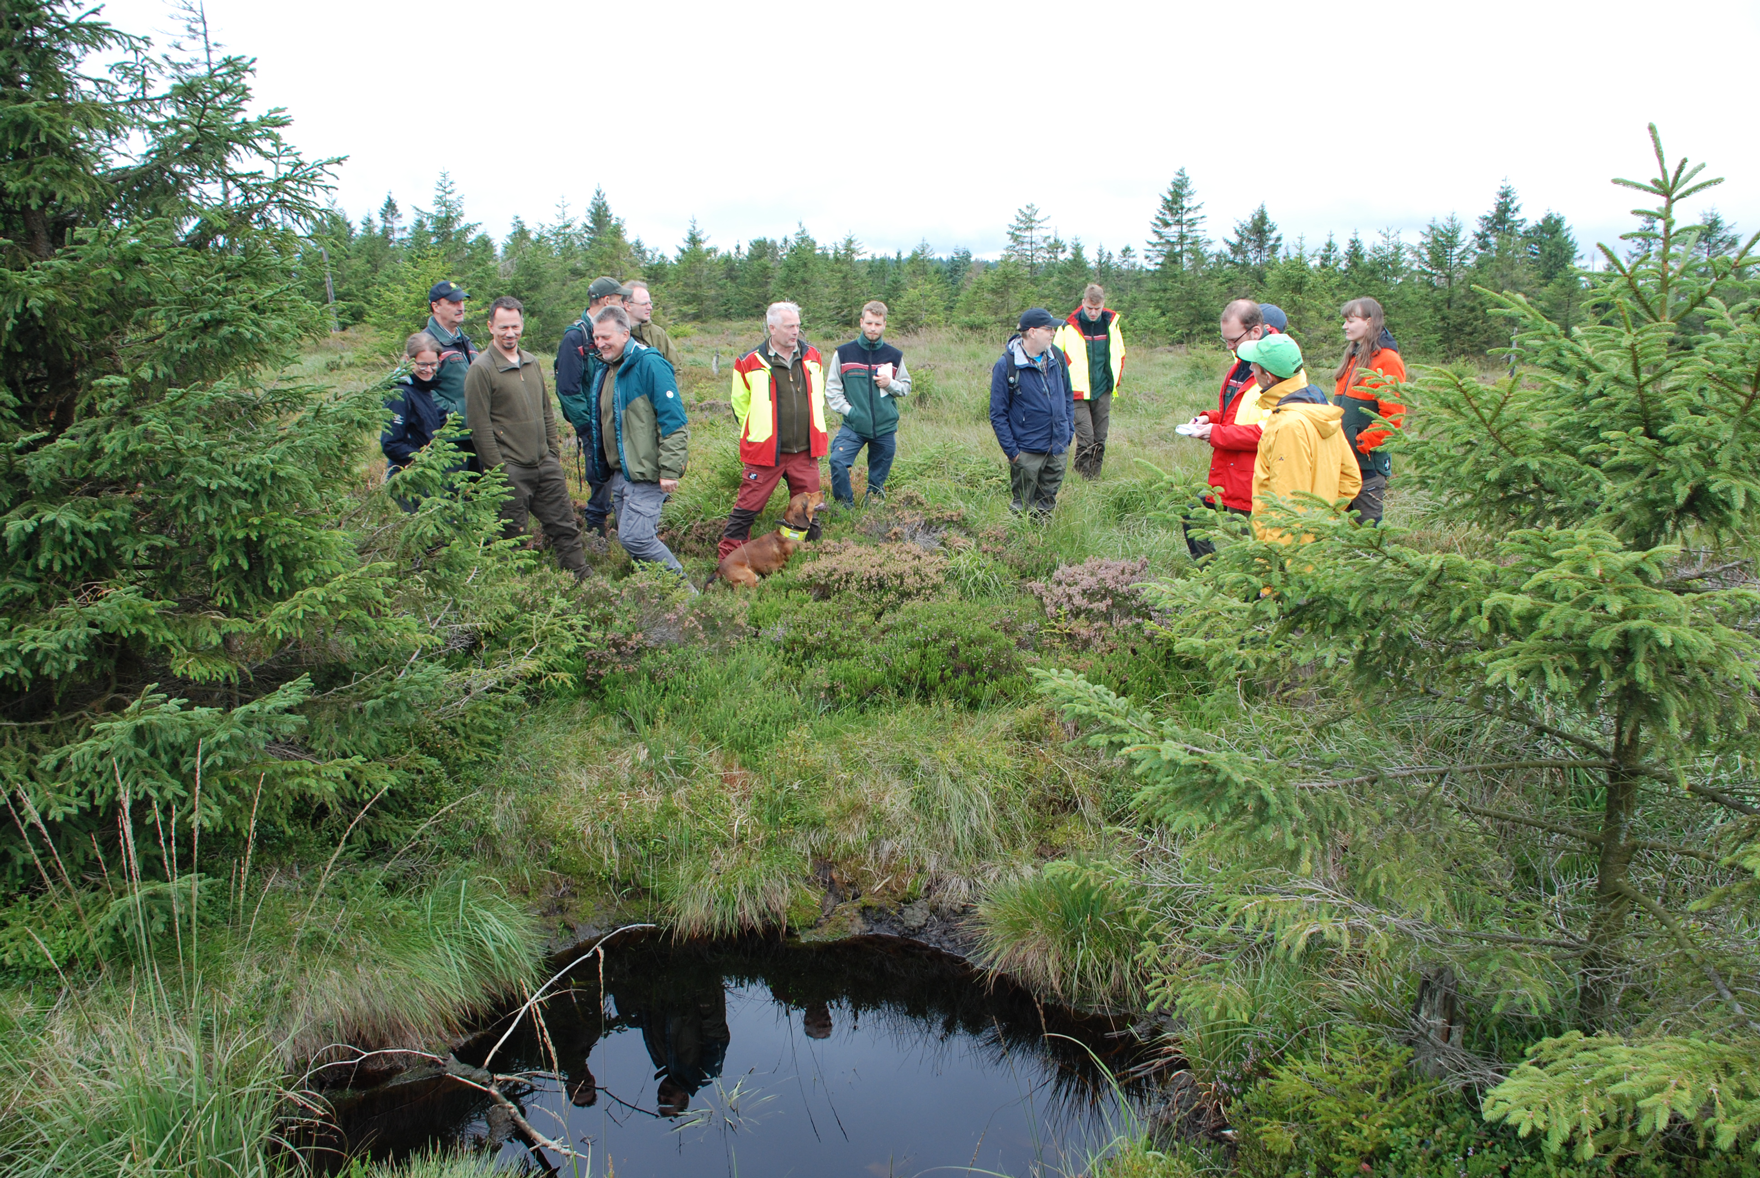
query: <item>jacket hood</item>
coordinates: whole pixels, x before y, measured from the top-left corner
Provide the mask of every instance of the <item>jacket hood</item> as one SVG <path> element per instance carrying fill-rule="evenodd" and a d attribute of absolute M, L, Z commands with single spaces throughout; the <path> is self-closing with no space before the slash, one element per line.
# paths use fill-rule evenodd
<path fill-rule="evenodd" d="M 1297 415 L 1306 419 L 1313 427 L 1320 438 L 1325 439 L 1341 432 L 1344 410 L 1321 399 L 1320 403 L 1286 397 L 1273 411 L 1274 415 Z"/>
<path fill-rule="evenodd" d="M 1384 326 L 1376 342 L 1375 350 L 1391 350 L 1396 352 L 1400 350 L 1395 338 L 1389 329 Z"/>
<path fill-rule="evenodd" d="M 1256 384 L 1246 386 L 1256 390 L 1255 395 L 1259 409 L 1267 411 L 1289 399 L 1297 399 L 1323 404 L 1327 399 L 1310 385 L 1305 368 L 1293 376 L 1264 389 L 1259 389 Z M 1303 395 L 1311 391 L 1316 397 L 1310 398 Z"/>

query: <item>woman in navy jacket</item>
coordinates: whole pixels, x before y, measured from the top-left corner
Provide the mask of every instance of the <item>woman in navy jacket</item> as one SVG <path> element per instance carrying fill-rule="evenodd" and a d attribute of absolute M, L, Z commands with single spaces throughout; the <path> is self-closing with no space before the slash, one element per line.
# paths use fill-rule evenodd
<path fill-rule="evenodd" d="M 385 405 L 392 415 L 381 436 L 381 448 L 386 457 L 388 478 L 412 462 L 417 454 L 439 433 L 449 416 L 436 402 L 433 395 L 440 365 L 440 345 L 431 335 L 421 332 L 408 337 L 405 351 L 412 371 L 401 379 Z"/>

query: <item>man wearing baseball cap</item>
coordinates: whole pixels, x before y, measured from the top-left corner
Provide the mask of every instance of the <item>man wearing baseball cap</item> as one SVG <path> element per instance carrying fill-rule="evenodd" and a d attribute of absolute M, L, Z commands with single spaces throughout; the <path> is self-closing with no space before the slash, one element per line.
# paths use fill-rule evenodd
<path fill-rule="evenodd" d="M 997 439 L 1010 464 L 1011 509 L 1041 518 L 1052 510 L 1066 470 L 1067 450 L 1074 435 L 1074 401 L 1068 358 L 1052 343 L 1060 321 L 1043 308 L 1032 308 L 1020 315 L 1018 329 L 992 370 L 990 418 Z"/>
<path fill-rule="evenodd" d="M 1251 363 L 1262 406 L 1270 409 L 1258 447 L 1252 487 L 1253 529 L 1261 540 L 1289 543 L 1290 535 L 1267 525 L 1264 509 L 1277 499 L 1290 500 L 1298 491 L 1331 502 L 1353 499 L 1361 487 L 1361 473 L 1341 426 L 1344 413 L 1317 388 L 1307 383 L 1299 344 L 1286 334 L 1274 334 L 1242 342 L 1236 350 L 1239 359 Z"/>
<path fill-rule="evenodd" d="M 465 377 L 478 352 L 470 338 L 461 330 L 465 314 L 464 303 L 470 296 L 452 280 L 443 280 L 432 285 L 429 293 L 430 317 L 425 329 L 440 345 L 440 364 L 431 397 L 443 412 L 453 415 L 457 424 L 467 428 L 465 401 Z M 480 471 L 471 437 L 467 435 L 453 441 L 467 457 L 467 470 Z"/>
<path fill-rule="evenodd" d="M 595 411 L 590 390 L 599 359 L 593 341 L 594 317 L 607 306 L 622 306 L 627 292 L 615 278 L 603 276 L 593 280 L 588 287 L 588 305 L 581 318 L 564 331 L 557 353 L 554 368 L 554 383 L 564 417 L 573 426 L 582 445 L 586 446 Z M 593 480 L 593 463 L 587 462 L 590 498 L 582 512 L 587 530 L 603 536 L 608 534 L 612 506 L 609 482 Z"/>

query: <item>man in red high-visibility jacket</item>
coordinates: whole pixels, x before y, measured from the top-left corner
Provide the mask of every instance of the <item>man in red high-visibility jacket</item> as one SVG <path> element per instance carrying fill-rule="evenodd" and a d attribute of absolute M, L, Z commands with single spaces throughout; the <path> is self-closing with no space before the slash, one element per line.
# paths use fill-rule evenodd
<path fill-rule="evenodd" d="M 829 451 L 822 364 L 818 350 L 800 340 L 800 309 L 794 302 L 777 302 L 767 308 L 767 341 L 734 363 L 730 400 L 740 427 L 741 487 L 725 527 L 718 554 L 722 559 L 747 541 L 753 522 L 767 504 L 780 480 L 787 481 L 789 495 L 821 491 L 819 462 Z M 821 529 L 816 522 L 807 533 L 809 539 L 817 539 Z"/>

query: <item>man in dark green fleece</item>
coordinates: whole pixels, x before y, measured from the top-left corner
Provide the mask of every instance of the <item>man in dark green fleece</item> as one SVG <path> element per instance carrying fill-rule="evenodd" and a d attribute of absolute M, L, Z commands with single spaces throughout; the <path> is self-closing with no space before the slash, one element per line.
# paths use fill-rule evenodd
<path fill-rule="evenodd" d="M 584 579 L 586 565 L 580 530 L 560 462 L 560 449 L 554 413 L 537 358 L 518 346 L 523 330 L 523 306 L 516 298 L 500 297 L 491 304 L 489 324 L 494 345 L 471 364 L 466 377 L 466 412 L 478 456 L 486 472 L 498 466 L 504 470 L 512 495 L 502 506 L 506 536 L 523 534 L 529 515 L 536 515 L 563 568 Z"/>
<path fill-rule="evenodd" d="M 443 412 L 451 414 L 460 425 L 467 425 L 464 387 L 467 370 L 478 354 L 471 339 L 462 330 L 467 293 L 449 279 L 435 284 L 429 292 L 430 318 L 424 330 L 439 343 L 441 363 L 436 376 L 433 399 Z M 456 443 L 467 456 L 467 469 L 480 470 L 470 438 L 461 438 Z"/>
<path fill-rule="evenodd" d="M 596 364 L 591 391 L 596 410 L 588 423 L 588 458 L 596 477 L 607 481 L 618 524 L 618 538 L 633 560 L 660 563 L 683 576 L 680 562 L 657 535 L 661 509 L 682 478 L 688 461 L 688 422 L 673 369 L 659 352 L 632 339 L 630 315 L 621 307 L 607 307 L 594 318 L 593 338 L 600 364 Z"/>
<path fill-rule="evenodd" d="M 863 446 L 868 448 L 866 495 L 884 498 L 884 486 L 896 453 L 896 429 L 900 414 L 895 401 L 909 394 L 911 383 L 901 352 L 883 340 L 888 310 L 885 303 L 875 300 L 862 307 L 859 337 L 838 348 L 826 373 L 826 399 L 829 406 L 844 417 L 829 450 L 829 462 L 834 499 L 842 507 L 854 506 L 850 468 Z"/>

